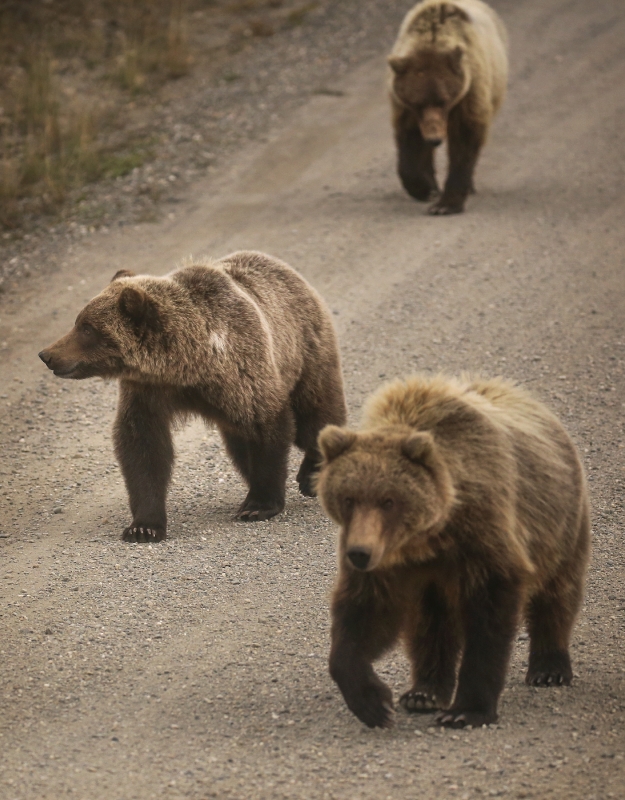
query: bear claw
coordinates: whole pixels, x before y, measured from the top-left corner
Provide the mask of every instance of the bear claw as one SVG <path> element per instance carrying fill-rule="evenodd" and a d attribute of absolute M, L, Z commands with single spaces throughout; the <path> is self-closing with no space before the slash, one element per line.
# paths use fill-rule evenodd
<path fill-rule="evenodd" d="M 235 516 L 235 519 L 242 522 L 254 522 L 267 520 L 275 516 L 280 513 L 282 509 L 280 506 L 258 507 L 247 507 L 245 503 L 239 510 Z"/>
<path fill-rule="evenodd" d="M 437 722 L 442 725 L 448 727 L 460 728 L 465 726 L 467 723 L 465 714 L 457 714 L 459 715 L 445 713 L 437 717 Z"/>
<path fill-rule="evenodd" d="M 453 728 L 475 727 L 479 727 L 483 725 L 488 725 L 497 721 L 497 714 L 468 712 L 461 712 L 449 710 L 441 712 L 437 715 L 436 720 L 441 726 Z"/>
<path fill-rule="evenodd" d="M 166 538 L 166 533 L 165 529 L 159 527 L 137 526 L 130 526 L 124 529 L 121 540 L 132 543 L 160 542 Z"/>
<path fill-rule="evenodd" d="M 570 678 L 559 673 L 540 672 L 528 676 L 525 682 L 529 685 L 537 687 L 542 687 L 557 686 L 570 685 Z"/>

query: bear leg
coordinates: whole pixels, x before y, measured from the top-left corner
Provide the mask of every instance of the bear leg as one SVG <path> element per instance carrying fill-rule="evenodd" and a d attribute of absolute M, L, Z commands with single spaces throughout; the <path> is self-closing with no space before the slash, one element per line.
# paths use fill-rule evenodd
<path fill-rule="evenodd" d="M 237 456 L 239 460 L 238 466 L 246 470 L 247 474 L 242 473 L 249 486 L 248 494 L 235 515 L 236 519 L 247 522 L 263 521 L 277 515 L 284 509 L 287 472 L 288 455 L 293 435 L 293 417 L 290 407 L 286 407 L 273 425 L 265 425 L 261 438 L 246 440 L 248 454 L 245 458 L 243 446 Z"/>
<path fill-rule="evenodd" d="M 417 602 L 417 605 L 404 630 L 408 653 L 412 666 L 413 687 L 401 696 L 400 703 L 408 712 L 431 712 L 435 710 L 447 708 L 451 702 L 456 680 L 456 670 L 460 648 L 460 642 L 457 621 L 442 592 L 435 584 L 429 584 Z"/>
<path fill-rule="evenodd" d="M 576 543 L 568 561 L 561 566 L 558 574 L 541 592 L 530 599 L 526 611 L 526 620 L 530 638 L 530 652 L 526 683 L 535 686 L 570 685 L 573 676 L 569 653 L 569 646 L 573 625 L 583 600 L 584 581 L 590 546 L 590 524 L 588 507 L 585 503 L 576 529 L 570 532 L 569 540 Z"/>
<path fill-rule="evenodd" d="M 316 497 L 316 490 L 314 484 L 314 477 L 318 471 L 321 460 L 321 455 L 317 448 L 310 448 L 306 453 L 298 471 L 296 478 L 301 494 L 308 497 Z"/>
<path fill-rule="evenodd" d="M 397 150 L 397 171 L 404 188 L 415 200 L 426 201 L 438 192 L 434 168 L 434 147 L 423 139 L 416 117 L 406 112 L 397 120 L 395 135 Z"/>
<path fill-rule="evenodd" d="M 331 645 L 329 664 L 330 673 L 342 693 L 348 708 L 368 727 L 391 727 L 393 705 L 391 689 L 376 675 L 371 663 L 391 646 L 397 638 L 401 622 L 401 614 L 398 608 L 376 599 L 372 586 L 373 579 L 367 575 L 342 573 L 333 597 Z"/>
<path fill-rule="evenodd" d="M 330 363 L 326 359 L 324 364 L 315 371 L 315 377 L 313 381 L 304 376 L 292 393 L 291 402 L 295 420 L 295 445 L 305 452 L 296 478 L 301 493 L 305 496 L 316 497 L 315 476 L 319 469 L 322 459 L 317 442 L 320 431 L 328 424 L 344 425 L 346 420 L 346 408 L 339 362 Z"/>
<path fill-rule="evenodd" d="M 582 596 L 582 587 L 562 586 L 557 579 L 543 592 L 531 598 L 527 611 L 527 624 L 530 636 L 530 646 L 529 663 L 525 681 L 528 685 L 537 686 L 570 685 L 573 676 L 569 652 L 570 635 Z"/>
<path fill-rule="evenodd" d="M 482 588 L 477 590 L 467 598 L 463 609 L 464 651 L 459 673 L 457 690 L 452 706 L 438 715 L 437 720 L 442 725 L 450 727 L 479 726 L 496 722 L 498 698 L 503 688 L 512 645 L 517 628 L 522 601 L 522 589 L 519 581 L 493 574 Z"/>
<path fill-rule="evenodd" d="M 167 519 L 166 512 L 166 497 L 174 459 L 174 449 L 171 434 L 171 409 L 160 390 L 123 381 L 120 385 L 120 396 L 114 428 L 114 440 L 115 450 L 126 485 L 133 519 L 132 524 L 124 529 L 122 539 L 129 542 L 158 542 L 166 538 Z"/>
<path fill-rule="evenodd" d="M 475 192 L 473 180 L 473 176 L 478 157 L 486 137 L 487 129 L 486 125 L 471 122 L 465 119 L 460 108 L 456 107 L 450 112 L 448 126 L 448 139 L 449 171 L 443 193 L 428 209 L 428 213 L 432 215 L 446 215 L 463 212 L 467 195 Z"/>
<path fill-rule="evenodd" d="M 230 432 L 222 432 L 222 437 L 228 453 L 237 469 L 249 486 L 251 469 L 250 449 L 248 440 L 241 436 Z"/>

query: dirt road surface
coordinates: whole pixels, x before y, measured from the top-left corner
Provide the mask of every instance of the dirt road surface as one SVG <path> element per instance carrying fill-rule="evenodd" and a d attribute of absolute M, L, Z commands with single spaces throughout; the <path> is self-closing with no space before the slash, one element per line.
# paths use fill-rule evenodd
<path fill-rule="evenodd" d="M 0 308 L 0 384 L 2 460 L 0 467 L 0 796 L 4 800 L 196 798 L 475 798 L 492 796 L 586 800 L 625 797 L 625 697 L 623 503 L 625 436 L 625 205 L 623 191 L 625 172 L 625 9 L 619 0 L 591 3 L 581 0 L 495 2 L 509 27 L 513 57 L 509 96 L 477 170 L 477 193 L 462 216 L 430 219 L 397 185 L 384 85 L 384 55 L 391 41 L 380 41 L 379 54 L 340 79 L 341 96 L 314 95 L 264 140 L 245 146 L 211 183 L 195 185 L 174 221 L 92 236 L 68 250 L 61 268 L 35 280 Z M 315 500 L 301 498 L 290 480 L 286 513 L 255 527 L 231 521 L 244 492 L 215 433 L 194 422 L 178 434 L 168 542 L 155 546 L 123 544 L 119 534 L 129 518 L 126 497 L 109 441 L 117 388 L 99 381 L 65 382 L 54 378 L 37 359 L 37 351 L 68 329 L 80 307 L 121 267 L 163 275 L 187 253 L 222 255 L 239 248 L 263 249 L 290 262 L 324 295 L 334 312 L 342 347 L 350 414 L 356 421 L 363 398 L 383 380 L 413 372 L 476 370 L 519 380 L 563 418 L 585 458 L 592 498 L 594 551 L 584 607 L 573 638 L 574 686 L 537 690 L 523 685 L 528 645 L 522 631 L 516 644 L 496 727 L 464 731 L 440 731 L 429 716 L 410 716 L 398 709 L 392 730 L 370 732 L 350 714 L 326 672 L 329 637 L 328 597 L 335 572 L 335 532 Z M 397 651 L 377 665 L 397 697 L 409 681 L 405 658 Z"/>

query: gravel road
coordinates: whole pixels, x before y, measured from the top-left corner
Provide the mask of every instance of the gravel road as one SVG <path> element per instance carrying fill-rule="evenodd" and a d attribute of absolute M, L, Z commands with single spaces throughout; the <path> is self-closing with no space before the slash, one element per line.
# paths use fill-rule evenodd
<path fill-rule="evenodd" d="M 0 307 L 0 551 L 0 797 L 4 800 L 196 798 L 300 798 L 520 798 L 584 800 L 625 797 L 625 560 L 622 547 L 625 426 L 624 180 L 625 176 L 625 8 L 620 0 L 499 0 L 495 4 L 511 32 L 512 66 L 509 95 L 477 170 L 477 190 L 461 217 L 433 218 L 402 192 L 396 179 L 384 80 L 384 58 L 407 2 L 349 1 L 332 5 L 308 32 L 310 49 L 323 40 L 340 51 L 343 20 L 368 19 L 361 59 L 353 59 L 325 93 L 310 94 L 252 140 L 237 146 L 210 176 L 185 188 L 174 219 L 88 235 L 63 247 L 59 260 L 3 296 Z M 294 457 L 285 514 L 255 527 L 231 521 L 244 492 L 215 433 L 195 422 L 177 434 L 178 461 L 170 496 L 169 540 L 159 545 L 126 545 L 119 540 L 129 512 L 110 439 L 117 389 L 103 381 L 63 382 L 50 375 L 35 354 L 69 328 L 79 308 L 121 267 L 163 275 L 187 253 L 222 255 L 240 248 L 263 249 L 292 263 L 326 297 L 341 339 L 350 417 L 356 422 L 363 398 L 383 380 L 414 372 L 474 370 L 517 379 L 562 417 L 584 455 L 592 496 L 594 548 L 585 604 L 573 640 L 575 681 L 571 688 L 535 689 L 523 685 L 528 643 L 522 631 L 515 648 L 496 727 L 464 731 L 439 731 L 430 716 L 410 716 L 398 709 L 392 730 L 370 732 L 349 713 L 327 673 L 329 638 L 328 598 L 335 572 L 335 531 L 314 501 L 296 493 Z M 377 665 L 397 696 L 408 684 L 407 661 L 396 651 Z M 275 60 L 293 44 L 289 32 L 268 42 Z M 374 24 L 386 8 L 389 15 L 373 47 Z"/>

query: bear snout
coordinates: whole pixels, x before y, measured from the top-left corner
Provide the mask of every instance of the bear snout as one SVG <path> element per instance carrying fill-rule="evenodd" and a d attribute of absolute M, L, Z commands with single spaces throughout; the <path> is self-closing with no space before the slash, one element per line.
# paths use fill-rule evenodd
<path fill-rule="evenodd" d="M 366 571 L 371 559 L 371 551 L 369 548 L 359 547 L 354 547 L 347 550 L 347 555 L 352 565 L 357 569 L 362 571 Z"/>
<path fill-rule="evenodd" d="M 52 364 L 51 366 L 52 357 L 47 350 L 43 350 L 38 353 L 38 356 L 48 368 L 52 369 Z"/>
<path fill-rule="evenodd" d="M 75 377 L 76 370 L 78 365 L 76 359 L 59 358 L 59 355 L 51 348 L 42 350 L 38 355 L 45 365 L 53 372 L 55 376 L 63 378 Z"/>
<path fill-rule="evenodd" d="M 430 107 L 424 109 L 421 114 L 420 123 L 420 129 L 424 140 L 430 145 L 434 147 L 438 146 L 445 140 L 447 132 L 447 122 L 446 115 L 443 109 L 436 107 Z"/>
<path fill-rule="evenodd" d="M 370 571 L 376 569 L 383 560 L 385 552 L 384 521 L 381 509 L 374 506 L 356 504 L 346 531 L 344 542 L 345 552 L 349 563 L 357 569 L 363 571 Z"/>

